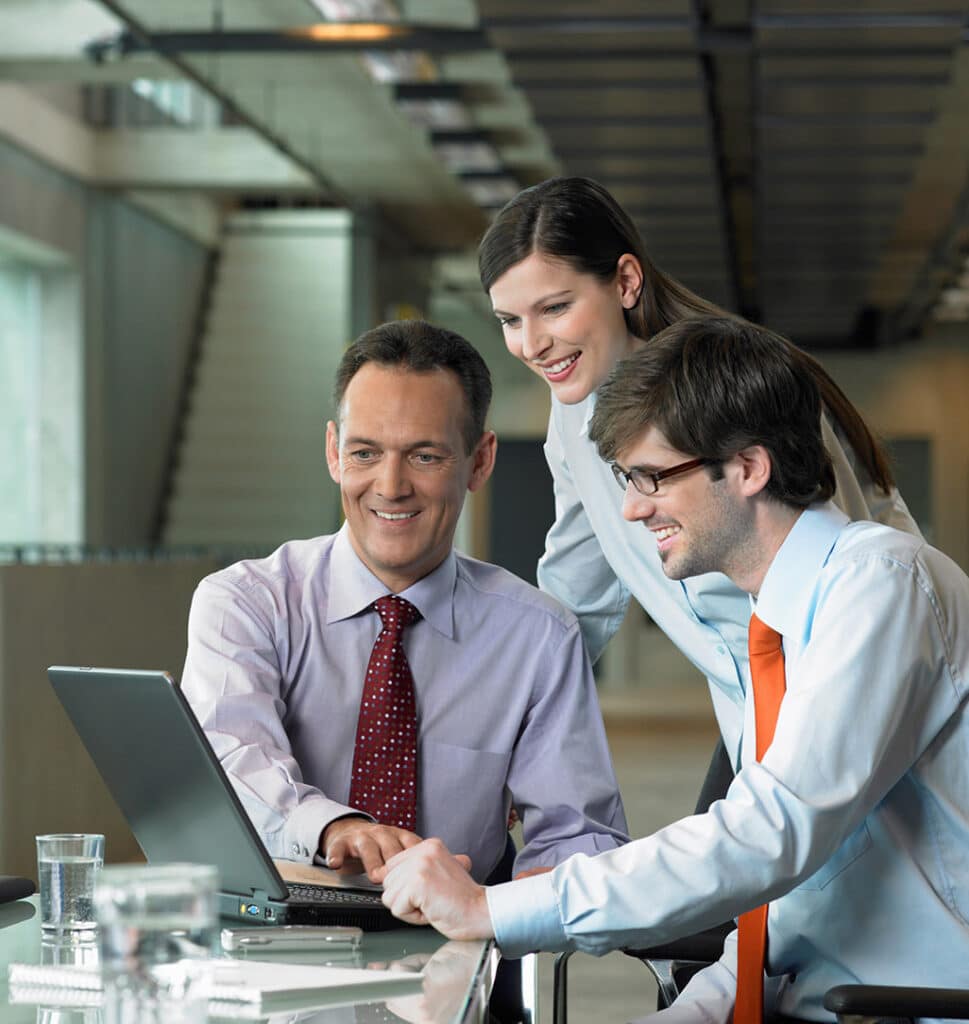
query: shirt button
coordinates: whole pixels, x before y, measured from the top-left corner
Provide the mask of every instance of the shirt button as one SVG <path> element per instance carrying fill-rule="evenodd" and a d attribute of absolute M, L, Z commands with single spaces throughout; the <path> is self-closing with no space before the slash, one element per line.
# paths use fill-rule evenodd
<path fill-rule="evenodd" d="M 299 856 L 301 852 L 301 848 L 299 843 L 292 843 L 291 851 L 294 855 Z"/>
<path fill-rule="evenodd" d="M 717 648 L 717 652 L 722 655 L 724 655 L 727 653 L 726 649 L 723 645 L 719 645 Z"/>

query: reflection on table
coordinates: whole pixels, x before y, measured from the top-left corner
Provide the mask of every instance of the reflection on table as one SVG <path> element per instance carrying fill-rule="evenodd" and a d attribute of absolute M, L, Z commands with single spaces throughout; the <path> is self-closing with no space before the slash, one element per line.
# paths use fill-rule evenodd
<path fill-rule="evenodd" d="M 422 974 L 422 987 L 416 994 L 351 1005 L 322 1005 L 317 997 L 313 1006 L 268 1014 L 243 1003 L 227 1011 L 221 1003 L 218 1017 L 210 1012 L 209 1021 L 244 1020 L 284 1024 L 346 1024 L 368 1021 L 405 1021 L 414 1024 L 477 1024 L 487 1019 L 487 1004 L 498 956 L 491 942 L 449 942 L 431 929 L 403 928 L 398 930 L 366 934 L 359 951 L 342 953 L 327 952 L 278 955 L 280 962 L 413 971 Z M 7 970 L 10 963 L 44 964 L 52 966 L 73 966 L 97 963 L 97 947 L 90 943 L 63 943 L 42 941 L 36 897 L 0 906 L 0 1024 L 103 1024 L 99 993 L 76 990 L 43 991 L 8 984 Z M 253 958 L 270 959 L 264 952 Z"/>

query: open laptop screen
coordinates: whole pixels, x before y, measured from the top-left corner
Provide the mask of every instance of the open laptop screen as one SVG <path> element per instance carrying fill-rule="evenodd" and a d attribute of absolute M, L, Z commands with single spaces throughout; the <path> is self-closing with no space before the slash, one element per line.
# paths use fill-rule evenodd
<path fill-rule="evenodd" d="M 259 890 L 272 899 L 285 899 L 288 891 L 182 693 L 166 672 L 64 667 L 50 667 L 48 677 L 149 862 L 184 861 L 215 864 L 223 891 L 248 895 Z"/>

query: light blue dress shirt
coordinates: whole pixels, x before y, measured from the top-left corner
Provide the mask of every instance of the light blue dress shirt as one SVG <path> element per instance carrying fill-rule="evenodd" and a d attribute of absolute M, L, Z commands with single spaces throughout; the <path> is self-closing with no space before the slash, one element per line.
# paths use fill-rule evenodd
<path fill-rule="evenodd" d="M 827 1019 L 821 1000 L 829 987 L 844 983 L 948 985 L 967 976 L 969 957 L 969 579 L 952 561 L 914 536 L 871 523 L 851 523 L 830 503 L 803 512 L 767 572 L 756 606 L 758 616 L 783 636 L 787 688 L 772 744 L 759 764 L 754 759 L 752 699 L 735 708 L 730 726 L 742 735 L 742 768 L 723 800 L 644 839 L 595 858 L 577 857 L 546 875 L 488 889 L 489 904 L 502 952 L 514 956 L 533 949 L 579 948 L 596 954 L 618 946 L 644 947 L 703 929 L 769 900 L 769 969 L 773 1009 L 799 1018 Z M 735 943 L 729 942 L 721 961 L 698 975 L 669 1012 L 670 1020 L 728 1021 L 735 996 Z"/>
<path fill-rule="evenodd" d="M 639 523 L 629 523 L 621 517 L 622 497 L 609 466 L 601 460 L 587 433 L 595 403 L 594 393 L 581 403 L 567 406 L 553 399 L 545 453 L 554 484 L 556 514 L 538 570 L 538 584 L 578 616 L 591 657 L 594 662 L 623 620 L 630 597 L 634 597 L 669 638 L 709 680 L 714 709 L 736 768 L 740 733 L 731 727 L 730 708 L 742 703 L 748 678 L 746 634 L 750 611 L 747 596 L 722 574 L 706 574 L 681 582 L 666 578 L 653 536 Z M 823 417 L 823 436 L 834 465 L 837 481 L 836 502 L 852 519 L 872 519 L 918 535 L 918 529 L 896 489 L 886 496 L 858 471 L 853 454 L 846 450 Z"/>
<path fill-rule="evenodd" d="M 502 569 L 453 552 L 437 569 L 400 594 L 420 610 L 422 618 L 406 630 L 403 642 L 414 679 L 419 727 L 417 832 L 441 837 L 452 851 L 470 854 L 476 879 L 486 879 L 505 849 L 509 806 L 514 805 L 522 818 L 525 844 L 516 861 L 516 870 L 559 863 L 574 852 L 597 853 L 625 842 L 627 830 L 588 661 L 576 619 L 546 595 Z M 358 713 L 364 676 L 381 620 L 369 605 L 389 591 L 355 555 L 345 527 L 336 535 L 286 543 L 266 559 L 241 562 L 202 581 L 192 602 L 183 689 L 272 856 L 307 862 L 314 857 L 321 831 L 334 819 L 355 811 L 347 804 Z"/>

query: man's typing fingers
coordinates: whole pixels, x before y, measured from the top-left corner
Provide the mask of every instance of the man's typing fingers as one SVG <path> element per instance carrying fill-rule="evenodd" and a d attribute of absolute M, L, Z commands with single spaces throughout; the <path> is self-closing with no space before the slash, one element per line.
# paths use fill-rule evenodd
<path fill-rule="evenodd" d="M 365 872 L 371 880 L 375 880 L 376 872 L 383 868 L 387 857 L 384 847 L 375 834 L 361 836 L 358 842 L 356 855 L 361 861 Z"/>
<path fill-rule="evenodd" d="M 358 820 L 336 835 L 327 848 L 327 861 L 330 866 L 338 867 L 351 857 L 360 862 L 363 870 L 372 881 L 379 882 L 382 876 L 382 869 L 387 861 L 405 849 L 420 842 L 421 838 L 408 830 L 392 826 Z"/>
<path fill-rule="evenodd" d="M 323 831 L 320 841 L 320 851 L 330 868 L 340 868 L 348 858 L 356 857 L 355 849 L 356 837 L 360 832 L 373 824 L 366 819 L 354 815 L 332 821 Z"/>
<path fill-rule="evenodd" d="M 333 840 L 327 844 L 324 850 L 325 858 L 327 866 L 336 869 L 342 867 L 345 860 L 349 854 L 348 845 L 348 840 L 344 837 L 340 837 Z"/>

